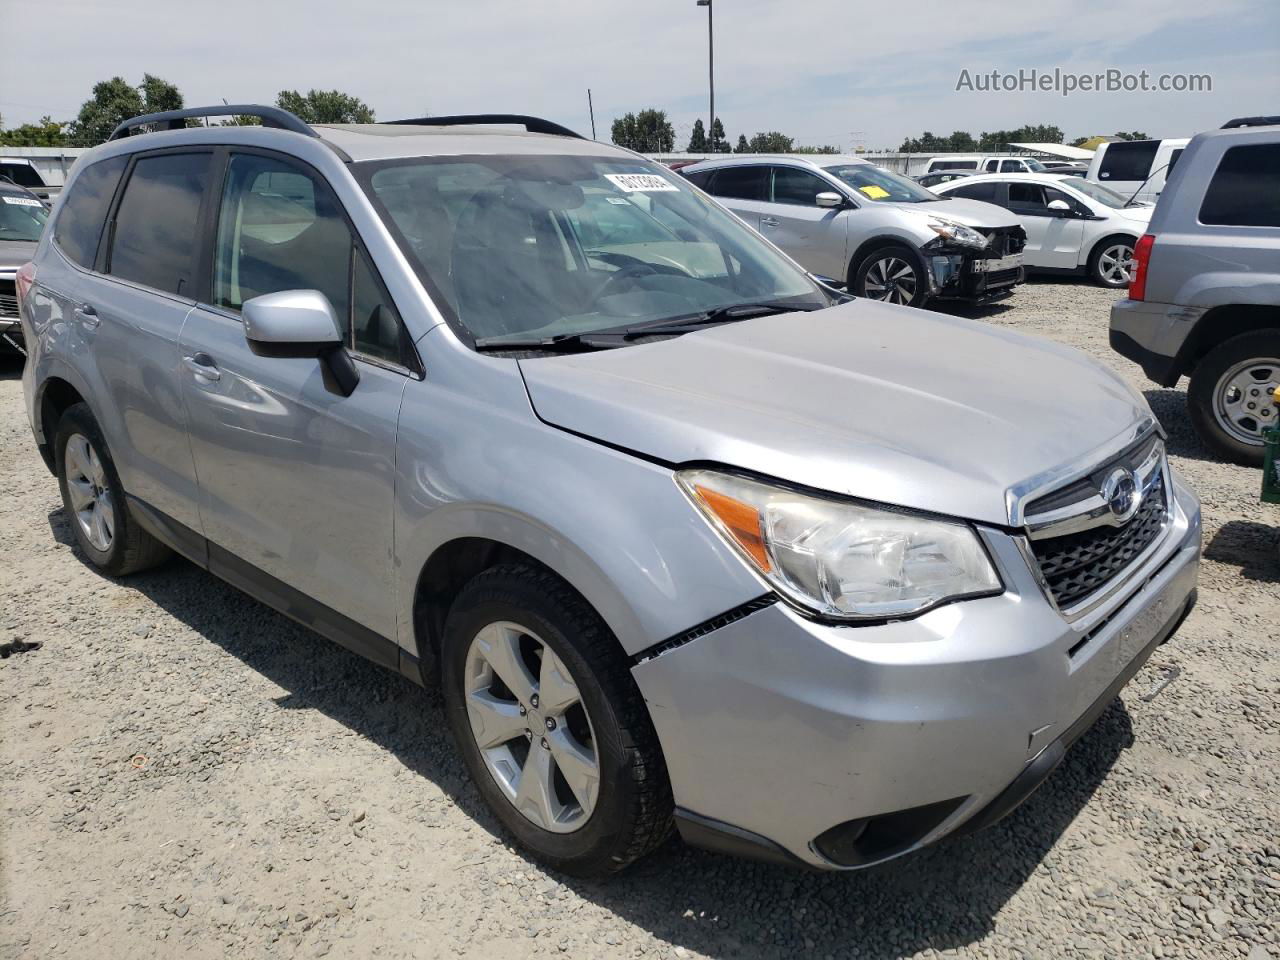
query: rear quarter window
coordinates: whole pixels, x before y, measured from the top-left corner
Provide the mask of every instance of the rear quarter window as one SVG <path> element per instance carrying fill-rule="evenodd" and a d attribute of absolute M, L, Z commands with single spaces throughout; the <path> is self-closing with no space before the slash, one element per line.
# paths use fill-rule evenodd
<path fill-rule="evenodd" d="M 121 176 L 128 162 L 128 155 L 123 155 L 96 162 L 81 171 L 62 200 L 54 228 L 54 239 L 66 256 L 79 265 L 89 269 L 93 268 L 107 213 Z"/>
<path fill-rule="evenodd" d="M 1107 145 L 1099 169 L 1099 180 L 1104 181 L 1144 181 L 1151 174 L 1151 170 L 1160 142 L 1156 140 L 1117 142 Z"/>
<path fill-rule="evenodd" d="M 1280 143 L 1237 146 L 1228 149 L 1219 164 L 1208 187 L 1200 210 L 1199 219 L 1203 224 L 1266 227 L 1280 227 Z"/>

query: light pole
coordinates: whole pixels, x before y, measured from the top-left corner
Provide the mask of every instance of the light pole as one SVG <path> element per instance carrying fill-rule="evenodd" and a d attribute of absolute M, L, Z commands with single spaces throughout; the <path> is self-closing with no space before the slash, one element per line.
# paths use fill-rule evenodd
<path fill-rule="evenodd" d="M 708 14 L 708 34 L 709 54 L 708 58 L 709 78 L 709 140 L 712 154 L 716 152 L 714 98 L 714 53 L 713 30 L 713 13 L 712 0 L 696 0 L 697 6 L 706 7 Z"/>

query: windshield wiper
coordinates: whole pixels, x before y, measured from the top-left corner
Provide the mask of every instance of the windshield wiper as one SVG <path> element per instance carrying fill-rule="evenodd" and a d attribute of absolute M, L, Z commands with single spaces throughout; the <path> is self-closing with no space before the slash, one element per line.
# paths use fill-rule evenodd
<path fill-rule="evenodd" d="M 475 349 L 479 352 L 517 351 L 522 350 L 563 353 L 570 353 L 621 346 L 621 342 L 617 340 L 610 341 L 598 339 L 602 334 L 593 332 L 580 334 L 562 334 L 545 337 L 493 336 L 480 338 L 475 341 Z"/>
<path fill-rule="evenodd" d="M 625 329 L 622 333 L 624 339 L 630 340 L 652 335 L 679 334 L 690 332 L 711 325 L 747 319 L 754 317 L 794 312 L 805 312 L 822 308 L 817 305 L 791 305 L 776 303 L 744 303 L 713 308 L 702 312 L 674 317 Z"/>

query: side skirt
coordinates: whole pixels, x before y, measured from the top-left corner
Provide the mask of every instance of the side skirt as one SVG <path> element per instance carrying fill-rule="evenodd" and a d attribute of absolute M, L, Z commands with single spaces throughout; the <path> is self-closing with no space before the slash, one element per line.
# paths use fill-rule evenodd
<path fill-rule="evenodd" d="M 381 666 L 402 674 L 419 685 L 424 685 L 418 659 L 394 642 L 279 580 L 135 497 L 128 496 L 130 514 L 144 529 L 188 559 L 254 598 L 310 629 Z"/>

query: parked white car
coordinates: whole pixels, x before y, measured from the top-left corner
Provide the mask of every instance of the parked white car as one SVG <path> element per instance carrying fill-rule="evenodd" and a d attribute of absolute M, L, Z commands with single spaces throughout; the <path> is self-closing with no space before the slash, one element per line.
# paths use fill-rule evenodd
<path fill-rule="evenodd" d="M 1121 141 L 1102 144 L 1097 148 L 1084 179 L 1106 187 L 1125 198 L 1154 203 L 1158 198 L 1170 173 L 1189 142 L 1186 138 L 1176 139 Z"/>
<path fill-rule="evenodd" d="M 938 196 L 973 199 L 1002 206 L 1018 217 L 1027 236 L 1023 262 L 1028 270 L 1084 272 L 1103 287 L 1124 288 L 1130 283 L 1134 245 L 1146 231 L 1154 207 L 1144 204 L 1127 205 L 1126 198 L 1110 190 L 1075 176 L 1058 174 L 999 174 L 968 177 L 933 187 Z"/>

